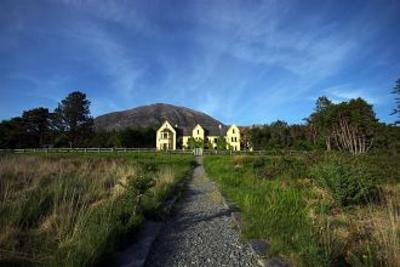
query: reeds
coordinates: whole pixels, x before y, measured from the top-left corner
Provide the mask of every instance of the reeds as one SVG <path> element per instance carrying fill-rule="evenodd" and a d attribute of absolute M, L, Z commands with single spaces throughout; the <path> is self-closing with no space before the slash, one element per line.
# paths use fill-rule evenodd
<path fill-rule="evenodd" d="M 270 254 L 281 254 L 295 266 L 379 266 L 400 267 L 400 187 L 398 162 L 400 158 L 394 158 L 383 155 L 367 155 L 362 158 L 350 158 L 346 155 L 336 154 L 313 158 L 312 162 L 305 158 L 298 157 L 292 161 L 290 157 L 280 159 L 263 156 L 244 156 L 236 157 L 210 156 L 206 158 L 205 165 L 208 175 L 216 180 L 220 188 L 241 209 L 244 225 L 243 235 L 248 238 L 263 239 L 271 244 Z M 356 170 L 360 168 L 376 179 L 379 197 L 369 197 L 364 201 L 356 201 L 343 205 L 327 187 L 322 186 L 318 181 L 321 177 L 314 177 L 311 171 L 316 165 L 326 163 L 335 170 L 333 163 L 340 159 Z M 331 179 L 334 184 L 343 179 L 341 172 Z M 349 177 L 358 181 L 366 175 Z M 349 172 L 345 178 L 353 174 Z M 317 176 L 325 174 L 318 172 Z"/>
<path fill-rule="evenodd" d="M 174 183 L 183 177 L 190 169 L 190 159 L 185 159 L 176 165 L 176 159 L 170 161 L 166 158 L 159 157 L 162 161 L 161 165 L 153 158 L 147 161 L 133 160 L 128 157 L 122 158 L 108 158 L 81 156 L 45 156 L 11 155 L 0 157 L 0 265 L 32 265 L 71 266 L 85 266 L 94 264 L 113 250 L 124 236 L 136 228 L 143 219 L 137 196 L 138 192 L 135 187 L 143 177 L 149 177 L 155 181 L 154 186 L 147 192 L 143 192 L 152 202 L 154 197 L 159 202 L 166 198 Z M 157 171 L 145 169 L 145 161 L 157 167 Z"/>

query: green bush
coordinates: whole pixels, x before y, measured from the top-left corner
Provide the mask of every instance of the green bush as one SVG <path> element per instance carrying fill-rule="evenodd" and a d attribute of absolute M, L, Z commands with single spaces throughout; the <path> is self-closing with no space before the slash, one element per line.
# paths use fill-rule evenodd
<path fill-rule="evenodd" d="M 269 179 L 284 178 L 293 179 L 306 177 L 307 172 L 307 168 L 304 159 L 298 158 L 291 156 L 282 156 L 278 157 L 262 157 L 253 159 L 251 166 L 253 170 L 254 174 L 257 178 Z"/>
<path fill-rule="evenodd" d="M 332 196 L 340 205 L 345 206 L 356 204 L 362 204 L 378 198 L 378 191 L 374 179 L 363 168 L 357 167 L 352 167 L 345 163 L 335 160 L 325 160 L 312 168 L 310 173 L 318 185 L 330 192 Z"/>

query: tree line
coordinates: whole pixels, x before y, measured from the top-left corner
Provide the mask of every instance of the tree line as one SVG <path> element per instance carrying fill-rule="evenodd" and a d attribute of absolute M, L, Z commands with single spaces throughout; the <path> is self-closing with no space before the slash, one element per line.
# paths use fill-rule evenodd
<path fill-rule="evenodd" d="M 241 128 L 241 135 L 242 149 L 265 150 L 277 149 L 342 151 L 358 154 L 370 151 L 389 151 L 400 152 L 400 99 L 400 78 L 396 83 L 392 92 L 395 96 L 395 107 L 392 114 L 397 116 L 394 124 L 386 124 L 378 121 L 371 105 L 361 98 L 339 103 L 334 103 L 323 95 L 317 99 L 313 113 L 304 119 L 304 123 L 289 125 L 286 121 L 279 120 L 268 124 Z M 48 108 L 40 107 L 23 112 L 21 116 L 2 121 L 0 125 L 0 148 L 31 148 L 54 147 L 140 147 L 155 148 L 156 128 L 128 128 L 117 131 L 95 131 L 93 118 L 90 114 L 90 102 L 85 94 L 79 91 L 71 93 L 62 100 L 54 111 L 50 112 Z M 199 144 L 193 139 L 189 139 L 190 147 L 207 147 L 212 148 L 212 144 Z M 225 138 L 218 138 L 217 149 L 226 149 L 226 142 Z"/>
<path fill-rule="evenodd" d="M 3 120 L 0 124 L 0 148 L 33 148 L 56 147 L 155 147 L 155 129 L 150 128 L 142 129 L 133 129 L 129 128 L 119 131 L 95 131 L 93 118 L 90 114 L 90 102 L 87 98 L 86 94 L 79 91 L 76 91 L 71 93 L 62 100 L 54 111 L 50 112 L 48 108 L 40 107 L 29 110 L 23 112 L 21 116 L 13 118 L 9 120 Z"/>
<path fill-rule="evenodd" d="M 392 114 L 398 116 L 394 124 L 387 124 L 379 122 L 373 110 L 373 106 L 369 104 L 364 99 L 359 98 L 335 104 L 325 96 L 319 97 L 316 102 L 314 112 L 304 119 L 305 124 L 296 124 L 290 125 L 284 121 L 279 120 L 271 123 L 259 126 L 253 126 L 242 130 L 243 145 L 258 150 L 273 149 L 314 150 L 322 150 L 331 151 L 333 150 L 358 154 L 367 152 L 371 150 L 378 151 L 387 151 L 400 152 L 400 114 L 400 78 L 396 83 L 392 92 L 395 96 L 395 100 L 396 106 Z"/>

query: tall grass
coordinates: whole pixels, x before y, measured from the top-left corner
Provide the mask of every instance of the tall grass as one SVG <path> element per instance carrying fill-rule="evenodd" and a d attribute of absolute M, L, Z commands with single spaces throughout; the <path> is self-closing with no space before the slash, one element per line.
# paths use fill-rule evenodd
<path fill-rule="evenodd" d="M 133 160 L 128 157 L 78 157 L 54 155 L 50 156 L 11 156 L 0 157 L 0 265 L 86 266 L 95 264 L 114 250 L 125 236 L 138 228 L 144 217 L 146 209 L 141 203 L 141 199 L 148 198 L 160 205 L 168 196 L 168 191 L 164 188 L 172 188 L 175 183 L 183 178 L 191 168 L 190 158 L 182 158 L 180 162 L 161 157 L 160 163 L 152 159 Z"/>
<path fill-rule="evenodd" d="M 237 159 L 232 161 L 229 157 L 208 157 L 205 161 L 206 171 L 211 178 L 216 180 L 222 191 L 226 193 L 227 197 L 236 203 L 241 210 L 244 222 L 243 235 L 247 238 L 265 239 L 271 244 L 271 255 L 283 254 L 293 262 L 301 263 L 305 266 L 322 266 L 325 262 L 323 254 L 313 233 L 312 222 L 307 216 L 306 202 L 304 201 L 308 193 L 300 188 L 286 186 L 278 181 L 267 179 L 257 179 L 252 169 L 246 167 L 247 163 Z"/>
<path fill-rule="evenodd" d="M 373 213 L 369 215 L 371 219 L 375 237 L 378 243 L 378 246 L 382 248 L 382 257 L 383 261 L 387 266 L 392 267 L 400 267 L 400 194 L 396 194 L 387 198 L 385 208 L 381 211 L 383 216 L 377 216 L 375 217 Z"/>
<path fill-rule="evenodd" d="M 399 266 L 400 245 L 399 238 L 400 233 L 399 206 L 400 189 L 399 187 L 400 169 L 396 164 L 399 159 L 376 155 L 355 158 L 344 154 L 323 155 L 310 154 L 291 156 L 208 156 L 205 161 L 206 170 L 209 176 L 217 182 L 220 188 L 241 210 L 244 221 L 243 237 L 263 239 L 271 244 L 270 255 L 280 254 L 295 266 Z"/>

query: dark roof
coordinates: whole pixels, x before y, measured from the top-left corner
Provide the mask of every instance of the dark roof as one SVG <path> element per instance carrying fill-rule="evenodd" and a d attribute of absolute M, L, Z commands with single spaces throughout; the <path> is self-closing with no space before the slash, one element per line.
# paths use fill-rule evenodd
<path fill-rule="evenodd" d="M 201 125 L 200 123 L 200 125 L 205 131 L 205 135 L 208 136 L 214 136 L 225 135 L 227 130 L 230 128 L 224 125 L 221 125 L 221 129 L 220 130 L 219 125 Z M 194 128 L 197 124 L 189 127 L 181 127 L 181 129 L 178 125 L 178 131 L 176 131 L 180 133 L 184 136 L 191 136 Z"/>

